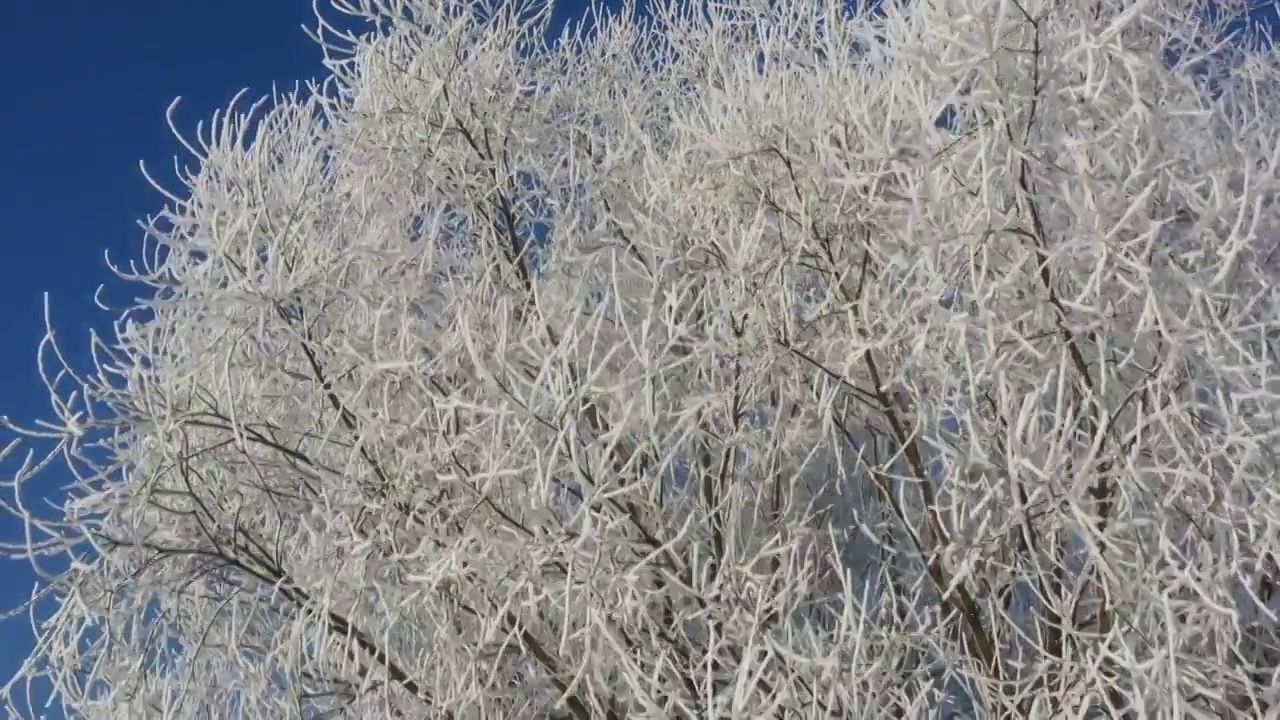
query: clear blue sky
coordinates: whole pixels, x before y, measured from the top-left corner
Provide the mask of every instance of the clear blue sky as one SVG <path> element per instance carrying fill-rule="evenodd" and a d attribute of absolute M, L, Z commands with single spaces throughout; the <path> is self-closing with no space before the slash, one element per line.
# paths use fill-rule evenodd
<path fill-rule="evenodd" d="M 215 3 L 186 0 L 0 0 L 0 66 L 5 68 L 0 115 L 0 307 L 5 308 L 0 349 L 0 414 L 26 421 L 45 414 L 48 401 L 37 374 L 34 353 L 42 334 L 42 293 L 50 293 L 55 324 L 75 363 L 86 366 L 87 332 L 92 326 L 108 334 L 113 315 L 95 309 L 92 297 L 99 284 L 108 284 L 107 300 L 118 307 L 132 297 L 131 289 L 112 278 L 102 256 L 107 249 L 117 261 L 137 257 L 141 236 L 137 221 L 160 208 L 162 199 L 148 187 L 137 166 L 140 159 L 161 180 L 172 180 L 172 159 L 180 150 L 166 127 L 164 111 L 175 95 L 185 98 L 178 112 L 179 127 L 189 131 L 247 85 L 254 97 L 322 74 L 321 53 L 300 27 L 313 25 L 310 0 L 221 0 Z M 32 644 L 24 617 L 0 623 L 0 681 L 9 678 Z M 16 607 L 27 597 L 35 580 L 25 564 L 0 561 L 0 610 Z M 0 517 L 0 540 L 21 539 L 22 526 L 10 517 Z M 580 13 L 586 0 L 568 0 L 557 13 L 559 23 Z M 50 478 L 40 490 L 54 496 L 62 478 Z"/>
<path fill-rule="evenodd" d="M 141 236 L 137 221 L 160 208 L 163 200 L 150 189 L 137 166 L 140 159 L 160 178 L 171 179 L 178 147 L 166 126 L 165 109 L 176 95 L 184 96 L 178 115 L 182 128 L 191 129 L 246 85 L 256 94 L 269 93 L 273 82 L 286 86 L 321 73 L 320 53 L 300 27 L 311 20 L 310 2 L 299 0 L 221 0 L 215 3 L 180 0 L 62 0 L 5 0 L 0 3 L 0 63 L 5 69 L 0 115 L 0 305 L 4 311 L 0 366 L 0 414 L 27 421 L 47 413 L 47 398 L 36 369 L 34 352 L 43 333 L 42 293 L 50 293 L 53 317 L 64 341 L 83 367 L 90 326 L 109 333 L 113 316 L 94 308 L 93 294 L 99 284 L 113 281 L 102 254 L 108 249 L 116 261 L 138 257 Z M 0 678 L 9 679 L 32 643 L 25 616 L 0 623 Z M 35 579 L 26 564 L 0 561 L 0 609 L 14 608 L 28 597 Z M 0 540 L 20 540 L 22 524 L 7 516 L 0 518 Z M 112 305 L 122 305 L 135 294 L 118 280 L 107 296 Z M 64 478 L 51 478 L 40 490 L 54 494 Z"/>

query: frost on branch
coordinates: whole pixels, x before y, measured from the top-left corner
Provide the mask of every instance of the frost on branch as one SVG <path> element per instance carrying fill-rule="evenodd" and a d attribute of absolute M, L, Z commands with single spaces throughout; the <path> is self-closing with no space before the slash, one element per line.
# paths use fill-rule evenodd
<path fill-rule="evenodd" d="M 1276 708 L 1277 355 L 1277 64 L 1267 52 L 1225 53 L 1194 3 L 948 0 L 883 5 L 862 15 L 815 3 L 656 4 L 647 18 L 624 12 L 546 46 L 547 8 L 382 0 L 339 9 L 377 21 L 378 33 L 332 42 L 329 83 L 221 114 L 190 143 L 201 164 L 147 230 L 150 262 L 126 275 L 154 291 L 99 347 L 93 374 L 73 373 L 50 338 L 41 349 L 56 420 L 22 429 L 10 453 L 57 446 L 17 471 L 7 509 L 27 521 L 30 540 L 11 552 L 50 567 L 39 593 L 57 608 L 37 629 L 41 644 L 7 692 L 16 713 L 22 684 L 46 677 L 67 713 L 87 717 L 421 718 L 990 717 L 1258 717 Z M 55 523 L 24 504 L 24 487 L 64 460 L 78 478 Z"/>

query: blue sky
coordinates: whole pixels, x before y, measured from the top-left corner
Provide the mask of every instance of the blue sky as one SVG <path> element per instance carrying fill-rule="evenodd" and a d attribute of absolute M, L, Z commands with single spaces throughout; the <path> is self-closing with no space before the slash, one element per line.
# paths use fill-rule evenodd
<path fill-rule="evenodd" d="M 107 284 L 106 301 L 119 308 L 132 298 L 132 289 L 112 277 L 103 258 L 104 250 L 121 262 L 136 257 L 142 241 L 138 221 L 161 206 L 162 199 L 148 186 L 138 167 L 139 160 L 172 189 L 173 159 L 181 150 L 166 126 L 165 109 L 177 94 L 185 98 L 177 113 L 179 128 L 189 131 L 247 86 L 254 97 L 323 74 L 320 51 L 301 29 L 313 24 L 310 0 L 223 0 L 213 3 L 178 0 L 127 0 L 115 3 L 96 0 L 3 0 L 0 4 L 0 49 L 6 98 L 0 102 L 0 306 L 6 308 L 0 356 L 0 413 L 26 422 L 47 412 L 47 397 L 37 372 L 34 353 L 43 333 L 42 294 L 50 293 L 54 323 L 75 364 L 86 365 L 88 329 L 109 333 L 114 314 L 95 309 L 92 298 L 99 284 Z M 25 617 L 0 623 L 0 680 L 10 677 L 32 644 Z M 0 610 L 16 607 L 27 597 L 35 579 L 26 564 L 0 561 Z M 0 541 L 21 539 L 21 523 L 0 513 Z M 556 13 L 560 22 L 581 12 L 585 0 L 570 0 Z M 60 479 L 51 477 L 38 490 L 54 496 Z"/>
<path fill-rule="evenodd" d="M 126 2 L 9 0 L 0 4 L 5 101 L 0 102 L 0 306 L 5 307 L 4 340 L 0 350 L 0 413 L 21 421 L 44 415 L 48 404 L 35 363 L 35 351 L 43 333 L 42 293 L 49 292 L 55 325 L 78 364 L 85 363 L 89 328 L 109 333 L 113 316 L 94 307 L 93 294 L 100 283 L 108 283 L 107 302 L 122 306 L 134 296 L 132 289 L 113 278 L 103 257 L 106 250 L 119 262 L 137 257 L 142 235 L 136 222 L 161 207 L 162 199 L 147 185 L 137 165 L 141 159 L 158 178 L 171 179 L 178 146 L 166 126 L 165 109 L 176 95 L 184 96 L 177 115 L 181 127 L 189 130 L 247 85 L 255 95 L 269 93 L 273 82 L 285 86 L 322 73 L 320 52 L 301 29 L 311 18 L 310 2 L 299 0 L 222 0 L 215 4 L 178 0 L 130 0 Z M 32 644 L 25 616 L 0 623 L 0 678 L 9 679 Z M 27 598 L 35 578 L 24 563 L 0 561 L 0 609 L 14 608 Z M 21 523 L 0 515 L 0 539 L 11 542 L 21 538 Z M 61 479 L 51 477 L 38 490 L 55 494 Z"/>

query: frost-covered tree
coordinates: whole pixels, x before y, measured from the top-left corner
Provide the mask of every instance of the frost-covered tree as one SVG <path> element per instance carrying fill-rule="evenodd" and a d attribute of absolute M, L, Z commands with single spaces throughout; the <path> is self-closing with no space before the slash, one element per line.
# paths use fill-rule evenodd
<path fill-rule="evenodd" d="M 10 687 L 45 676 L 68 716 L 92 718 L 497 718 L 1260 717 L 1279 708 L 1276 545 L 1280 516 L 1277 205 L 1280 66 L 1269 49 L 1223 50 L 1223 15 L 1187 0 L 914 0 L 853 10 L 834 2 L 657 3 L 546 42 L 550 10 L 527 3 L 354 0 L 341 10 L 374 21 L 361 37 L 323 32 L 332 77 L 324 84 L 220 115 L 188 145 L 201 162 L 147 228 L 149 263 L 127 273 L 149 296 L 124 316 L 88 374 L 66 366 L 51 335 L 42 352 L 56 416 L 8 446 L 57 444 L 23 463 L 7 507 L 27 520 L 29 541 L 13 552 L 50 568 L 38 596 L 56 609 L 38 624 L 39 648 Z M 23 488 L 61 460 L 78 478 L 55 522 L 20 503 Z"/>

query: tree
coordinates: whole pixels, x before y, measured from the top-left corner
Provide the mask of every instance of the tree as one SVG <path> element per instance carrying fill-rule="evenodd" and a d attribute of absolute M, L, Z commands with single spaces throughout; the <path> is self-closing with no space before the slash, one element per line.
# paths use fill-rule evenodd
<path fill-rule="evenodd" d="M 153 261 L 130 275 L 152 295 L 125 315 L 90 375 L 74 371 L 45 343 L 56 423 L 25 430 L 9 451 L 54 436 L 56 452 L 17 473 L 15 493 L 62 456 L 78 478 L 56 523 L 11 504 L 31 528 L 22 557 L 74 556 L 40 591 L 57 603 L 18 682 L 47 673 L 68 713 L 85 717 L 743 718 L 976 716 L 1260 717 L 1276 704 L 1277 374 L 1277 61 L 1268 49 L 1226 55 L 1202 5 L 1180 0 L 939 0 L 847 9 L 836 3 L 665 4 L 598 18 L 593 29 L 543 43 L 550 13 L 543 5 L 379 0 L 341 9 L 375 21 L 376 33 L 328 40 L 330 81 L 220 116 L 192 148 L 201 164 L 147 228 Z"/>

